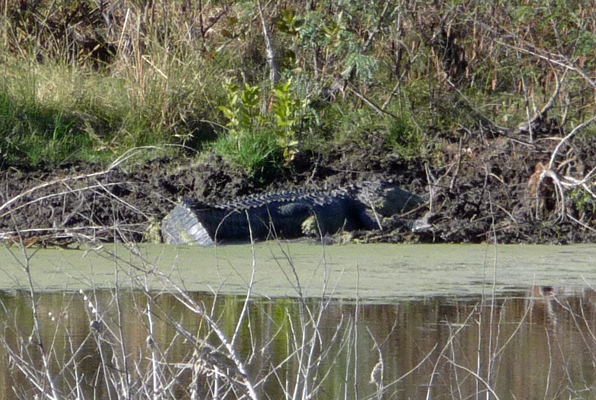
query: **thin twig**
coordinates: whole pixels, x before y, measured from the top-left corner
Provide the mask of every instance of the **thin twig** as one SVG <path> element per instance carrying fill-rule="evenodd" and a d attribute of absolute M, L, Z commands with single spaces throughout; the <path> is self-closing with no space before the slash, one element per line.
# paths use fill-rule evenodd
<path fill-rule="evenodd" d="M 561 148 L 566 142 L 572 138 L 583 129 L 596 121 L 596 115 L 588 120 L 574 128 L 569 134 L 562 139 L 556 147 L 551 156 L 551 158 L 547 167 L 549 170 L 553 169 L 554 163 L 555 163 L 555 159 L 558 153 Z"/>
<path fill-rule="evenodd" d="M 358 91 L 354 86 L 350 84 L 347 88 L 353 93 L 367 104 L 370 106 L 381 115 L 385 114 L 390 116 L 394 118 L 394 119 L 398 119 L 398 117 L 394 114 L 388 111 L 387 111 L 380 107 L 372 101 Z"/>

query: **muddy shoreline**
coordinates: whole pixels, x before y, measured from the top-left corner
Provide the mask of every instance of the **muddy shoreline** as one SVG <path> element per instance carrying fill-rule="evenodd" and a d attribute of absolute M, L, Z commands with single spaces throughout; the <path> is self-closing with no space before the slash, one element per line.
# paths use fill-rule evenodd
<path fill-rule="evenodd" d="M 52 167 L 33 168 L 14 165 L 3 165 L 0 174 L 1 193 L 0 234 L 3 240 L 12 243 L 24 239 L 27 244 L 51 245 L 93 241 L 156 241 L 158 223 L 182 197 L 193 197 L 213 202 L 265 191 L 299 187 L 314 188 L 336 187 L 357 181 L 382 179 L 399 184 L 403 189 L 429 198 L 429 202 L 410 214 L 407 218 L 419 218 L 430 210 L 436 215 L 431 230 L 415 234 L 401 228 L 397 216 L 383 232 L 352 232 L 348 240 L 363 242 L 475 243 L 496 241 L 500 243 L 583 243 L 595 241 L 592 203 L 586 201 L 580 188 L 565 189 L 563 202 L 552 179 L 544 178 L 537 181 L 541 166 L 546 165 L 559 141 L 550 137 L 540 138 L 531 143 L 504 135 L 489 139 L 469 137 L 437 141 L 436 150 L 425 159 L 404 159 L 382 142 L 354 143 L 326 154 L 302 152 L 282 170 L 265 171 L 251 178 L 216 156 L 210 156 L 201 162 L 162 158 L 138 164 L 127 161 L 111 167 L 75 164 Z M 559 158 L 555 174 L 580 178 L 596 164 L 595 151 L 588 141 L 577 140 Z"/>

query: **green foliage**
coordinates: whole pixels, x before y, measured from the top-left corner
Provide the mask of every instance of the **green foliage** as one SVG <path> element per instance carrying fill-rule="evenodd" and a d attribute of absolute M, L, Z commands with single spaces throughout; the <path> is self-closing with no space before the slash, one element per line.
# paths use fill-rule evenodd
<path fill-rule="evenodd" d="M 259 87 L 246 84 L 242 87 L 229 81 L 223 85 L 227 92 L 227 105 L 219 107 L 228 121 L 227 124 L 229 137 L 224 139 L 217 148 L 222 152 L 230 156 L 249 171 L 258 168 L 275 159 L 278 153 L 282 153 L 284 161 L 290 161 L 299 150 L 299 136 L 301 127 L 307 122 L 308 108 L 308 102 L 297 97 L 293 89 L 293 82 L 291 78 L 285 83 L 277 85 L 268 96 L 264 99 Z M 272 98 L 269 110 L 263 111 L 261 106 L 267 98 Z M 230 145 L 235 142 L 236 149 Z M 252 150 L 255 154 L 251 155 Z"/>
<path fill-rule="evenodd" d="M 78 152 L 85 152 L 91 148 L 91 141 L 87 135 L 76 127 L 76 118 L 63 112 L 45 108 L 35 105 L 18 108 L 5 92 L 0 94 L 0 135 L 0 153 L 9 160 L 16 160 L 23 159 L 34 165 L 41 163 L 60 163 L 68 159 Z"/>
<path fill-rule="evenodd" d="M 578 55 L 583 56 L 589 56 L 593 55 L 596 50 L 596 33 L 588 31 L 582 31 L 578 33 L 577 44 L 576 51 Z"/>
<path fill-rule="evenodd" d="M 294 92 L 292 88 L 292 79 L 289 79 L 285 84 L 281 84 L 273 89 L 274 100 L 272 108 L 275 118 L 274 130 L 276 133 L 278 145 L 283 149 L 284 159 L 290 161 L 299 150 L 299 135 L 302 126 L 308 123 L 308 110 L 309 106 L 308 101 L 299 99 Z"/>
<path fill-rule="evenodd" d="M 304 13 L 304 18 L 299 31 L 299 37 L 302 44 L 305 48 L 319 46 L 323 43 L 324 37 L 324 32 L 321 28 L 325 23 L 324 21 L 325 17 L 323 14 L 312 11 Z"/>
<path fill-rule="evenodd" d="M 261 170 L 268 166 L 276 166 L 279 150 L 273 133 L 264 129 L 265 118 L 260 109 L 261 91 L 259 87 L 246 84 L 242 87 L 232 82 L 228 82 L 223 85 L 227 93 L 227 105 L 219 107 L 228 121 L 227 126 L 227 134 L 220 137 L 214 148 L 218 152 L 251 173 Z"/>
<path fill-rule="evenodd" d="M 329 21 L 328 23 L 324 25 L 322 30 L 326 43 L 326 45 L 333 49 L 341 50 L 347 45 L 349 44 L 349 39 L 353 38 L 348 30 L 345 21 L 343 12 L 339 12 L 334 20 Z"/>
<path fill-rule="evenodd" d="M 273 21 L 277 29 L 281 32 L 294 36 L 298 34 L 300 29 L 304 22 L 304 20 L 297 15 L 293 9 L 289 8 L 283 8 L 279 13 Z"/>
<path fill-rule="evenodd" d="M 422 156 L 424 152 L 423 142 L 421 132 L 410 121 L 408 117 L 404 116 L 400 116 L 398 119 L 393 120 L 388 129 L 387 140 L 389 144 L 393 146 L 400 155 L 406 159 L 418 157 Z"/>
<path fill-rule="evenodd" d="M 587 77 L 596 67 L 596 7 L 591 0 L 560 2 L 481 2 L 465 0 L 442 2 L 366 2 L 362 0 L 322 1 L 309 8 L 305 2 L 263 3 L 265 20 L 269 25 L 282 77 L 293 77 L 269 92 L 267 54 L 254 2 L 203 2 L 201 6 L 182 0 L 168 2 L 60 1 L 40 0 L 1 4 L 0 80 L 5 96 L 0 99 L 0 148 L 4 156 L 23 161 L 50 159 L 56 162 L 66 158 L 114 157 L 136 145 L 189 144 L 200 148 L 215 136 L 212 131 L 223 124 L 229 131 L 217 148 L 237 154 L 243 166 L 289 161 L 308 142 L 309 148 L 323 148 L 328 141 L 362 140 L 371 132 L 388 135 L 389 142 L 406 155 L 419 153 L 430 136 L 486 125 L 486 117 L 506 128 L 515 128 L 535 107 L 540 110 L 553 92 L 556 78 L 568 73 L 549 118 L 565 110 L 569 125 L 592 117 L 595 103 L 589 82 L 577 72 L 580 67 Z M 442 26 L 461 51 L 457 55 L 467 66 L 456 76 L 446 68 L 446 51 L 440 52 L 429 41 Z M 341 95 L 310 107 L 320 88 L 337 79 L 346 82 Z M 401 118 L 379 120 L 374 104 Z M 544 60 L 552 55 L 557 64 Z"/>
<path fill-rule="evenodd" d="M 249 133 L 241 137 L 234 137 L 230 135 L 222 135 L 215 143 L 213 147 L 216 152 L 222 155 L 230 161 L 240 166 L 251 175 L 269 168 L 277 168 L 281 165 L 282 159 L 282 155 L 276 140 L 275 134 L 269 131 L 261 131 L 258 133 Z"/>
<path fill-rule="evenodd" d="M 233 82 L 228 82 L 223 85 L 227 92 L 227 97 L 228 105 L 219 107 L 228 121 L 227 125 L 229 134 L 238 139 L 243 137 L 258 129 L 263 120 L 263 116 L 260 111 L 260 87 L 245 84 L 243 88 Z"/>
<path fill-rule="evenodd" d="M 579 187 L 570 192 L 569 199 L 578 211 L 582 213 L 588 213 L 593 216 L 596 212 L 596 202 L 592 194 L 580 187 Z"/>

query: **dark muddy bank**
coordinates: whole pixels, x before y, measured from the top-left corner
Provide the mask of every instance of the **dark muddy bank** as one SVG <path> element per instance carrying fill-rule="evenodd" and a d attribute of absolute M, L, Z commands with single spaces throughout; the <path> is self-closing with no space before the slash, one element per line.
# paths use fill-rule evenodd
<path fill-rule="evenodd" d="M 500 243 L 578 243 L 595 241 L 596 235 L 593 229 L 593 200 L 582 187 L 558 186 L 564 191 L 558 193 L 556 181 L 566 176 L 581 179 L 596 163 L 595 151 L 588 141 L 577 140 L 557 157 L 552 177 L 540 175 L 542 165 L 547 165 L 560 139 L 549 137 L 537 139 L 532 145 L 521 139 L 501 136 L 492 139 L 463 137 L 459 138 L 437 138 L 436 149 L 427 159 L 404 160 L 381 141 L 372 139 L 370 143 L 356 143 L 328 154 L 301 153 L 284 170 L 264 171 L 257 177 L 249 177 L 214 156 L 197 165 L 183 159 L 158 159 L 142 164 L 122 163 L 108 170 L 92 165 L 65 165 L 61 167 L 33 169 L 14 165 L 4 165 L 0 174 L 1 194 L 0 230 L 3 240 L 18 241 L 19 233 L 30 244 L 56 244 L 83 241 L 155 241 L 158 224 L 180 198 L 195 197 L 213 202 L 267 190 L 297 187 L 320 188 L 345 185 L 358 180 L 388 179 L 416 194 L 428 196 L 430 202 L 410 214 L 408 218 L 420 217 L 430 210 L 434 212 L 433 228 L 423 233 L 414 234 L 401 228 L 398 216 L 388 223 L 385 232 L 352 232 L 352 239 L 367 242 L 483 242 L 496 240 Z"/>

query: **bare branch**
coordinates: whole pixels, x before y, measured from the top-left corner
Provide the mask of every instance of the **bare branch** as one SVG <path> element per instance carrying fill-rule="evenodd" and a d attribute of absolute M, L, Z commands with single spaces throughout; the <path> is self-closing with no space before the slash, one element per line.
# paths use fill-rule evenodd
<path fill-rule="evenodd" d="M 384 114 L 388 115 L 394 118 L 394 119 L 398 119 L 398 117 L 394 114 L 388 111 L 387 111 L 380 107 L 361 93 L 355 88 L 351 85 L 347 87 L 352 93 L 353 93 L 367 104 L 370 106 L 381 115 Z"/>
<path fill-rule="evenodd" d="M 271 88 L 273 89 L 277 84 L 280 78 L 280 74 L 275 53 L 272 42 L 272 35 L 265 20 L 263 9 L 262 5 L 260 0 L 258 0 L 257 3 L 258 10 L 261 22 L 266 46 L 267 58 L 269 64 L 270 70 L 270 74 Z"/>
<path fill-rule="evenodd" d="M 537 51 L 533 51 L 520 47 L 514 46 L 510 44 L 497 40 L 496 42 L 502 45 L 519 51 L 539 58 L 560 66 L 568 70 L 572 70 L 576 72 L 586 80 L 592 87 L 596 88 L 596 82 L 592 79 L 580 68 L 575 65 L 565 57 L 561 55 L 558 56 L 562 61 L 553 57 L 552 55 L 544 55 Z"/>
<path fill-rule="evenodd" d="M 553 94 L 546 105 L 543 107 L 539 114 L 545 117 L 547 112 L 554 106 L 555 101 L 558 96 L 559 95 L 562 83 L 567 75 L 568 69 L 565 69 L 565 70 L 561 79 L 559 80 L 556 72 L 553 68 L 553 73 L 555 74 L 556 86 L 555 90 Z"/>
<path fill-rule="evenodd" d="M 561 140 L 553 152 L 550 160 L 548 165 L 546 169 L 551 170 L 554 165 L 556 157 L 559 151 L 566 142 L 572 138 L 583 129 L 596 121 L 596 115 L 587 121 L 579 125 L 575 128 L 566 136 Z"/>

